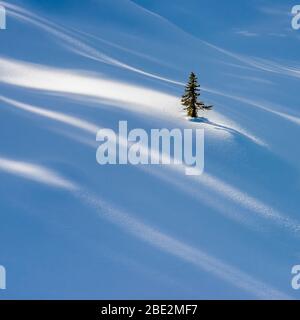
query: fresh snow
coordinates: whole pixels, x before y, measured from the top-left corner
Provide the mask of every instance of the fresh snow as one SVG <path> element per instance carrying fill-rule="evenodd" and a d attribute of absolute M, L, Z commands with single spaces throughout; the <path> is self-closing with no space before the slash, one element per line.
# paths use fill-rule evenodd
<path fill-rule="evenodd" d="M 299 190 L 300 151 L 298 144 L 300 117 L 296 99 L 300 70 L 288 60 L 277 61 L 237 52 L 191 34 L 165 15 L 167 5 L 162 1 L 155 12 L 141 5 L 141 1 L 117 0 L 85 1 L 84 8 L 76 1 L 65 1 L 71 6 L 66 14 L 38 6 L 36 1 L 16 1 L 0 1 L 7 9 L 7 30 L 0 30 L 0 220 L 0 262 L 7 270 L 7 289 L 0 292 L 1 298 L 34 298 L 129 299 L 133 298 L 198 299 L 282 299 L 297 298 L 297 292 L 291 288 L 291 269 L 300 259 L 298 246 L 300 233 Z M 119 120 L 127 120 L 130 127 L 148 130 L 152 128 L 205 128 L 205 173 L 200 176 L 186 176 L 181 166 L 99 166 L 96 161 L 96 132 L 103 127 L 117 130 Z M 214 110 L 202 114 L 202 122 L 187 121 L 179 103 L 189 72 L 194 70 L 199 76 L 203 100 L 214 105 Z"/>

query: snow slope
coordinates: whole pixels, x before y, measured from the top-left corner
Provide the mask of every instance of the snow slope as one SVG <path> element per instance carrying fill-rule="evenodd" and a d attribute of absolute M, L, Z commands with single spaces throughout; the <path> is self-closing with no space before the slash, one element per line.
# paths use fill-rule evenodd
<path fill-rule="evenodd" d="M 6 267 L 8 275 L 7 290 L 0 292 L 1 298 L 79 298 L 83 299 L 122 298 L 268 299 L 297 298 L 297 292 L 291 289 L 291 267 L 299 262 L 300 256 L 298 248 L 300 231 L 299 202 L 299 150 L 297 141 L 300 131 L 300 116 L 296 97 L 299 84 L 300 69 L 294 61 L 249 55 L 230 50 L 184 30 L 174 17 L 165 17 L 166 8 L 162 3 L 154 9 L 147 2 L 123 0 L 89 0 L 82 9 L 81 1 L 65 0 L 55 8 L 37 1 L 0 1 L 8 11 L 8 29 L 0 32 L 0 196 L 0 264 Z M 117 129 L 119 120 L 127 120 L 131 128 L 205 128 L 205 173 L 199 177 L 185 176 L 183 170 L 166 166 L 99 166 L 96 161 L 96 134 L 99 128 Z M 181 111 L 179 98 L 190 70 L 197 72 L 203 85 L 203 99 L 216 107 L 206 115 L 206 121 L 201 123 L 187 121 Z M 186 10 L 191 9 L 194 1 L 187 2 Z"/>

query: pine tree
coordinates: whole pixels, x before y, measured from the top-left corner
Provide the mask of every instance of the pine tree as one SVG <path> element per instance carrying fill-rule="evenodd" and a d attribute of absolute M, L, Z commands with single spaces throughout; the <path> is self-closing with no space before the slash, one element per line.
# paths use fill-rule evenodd
<path fill-rule="evenodd" d="M 197 118 L 198 116 L 198 111 L 201 110 L 209 110 L 213 107 L 211 106 L 206 106 L 202 101 L 198 101 L 198 97 L 200 96 L 200 84 L 199 86 L 197 77 L 193 71 L 190 75 L 188 83 L 186 86 L 184 95 L 182 97 L 181 102 L 183 106 L 185 106 L 184 110 L 187 111 L 187 115 L 192 118 Z"/>

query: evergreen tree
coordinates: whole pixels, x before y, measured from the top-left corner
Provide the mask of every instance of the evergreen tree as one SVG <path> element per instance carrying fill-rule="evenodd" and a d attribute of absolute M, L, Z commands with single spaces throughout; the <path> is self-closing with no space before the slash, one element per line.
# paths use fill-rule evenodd
<path fill-rule="evenodd" d="M 201 110 L 209 110 L 213 107 L 211 106 L 206 106 L 202 101 L 198 101 L 198 97 L 200 96 L 200 84 L 199 86 L 197 77 L 193 71 L 190 75 L 188 83 L 186 86 L 184 95 L 182 97 L 181 102 L 183 106 L 185 106 L 184 110 L 187 111 L 187 115 L 192 118 L 197 118 L 198 116 L 198 111 Z"/>

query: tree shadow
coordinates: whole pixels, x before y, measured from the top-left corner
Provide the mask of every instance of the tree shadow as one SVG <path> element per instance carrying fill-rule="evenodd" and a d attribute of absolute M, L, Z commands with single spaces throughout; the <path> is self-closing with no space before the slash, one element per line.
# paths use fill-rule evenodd
<path fill-rule="evenodd" d="M 235 135 L 244 136 L 242 133 L 234 129 L 233 128 L 218 124 L 218 123 L 213 122 L 208 119 L 204 117 L 197 117 L 199 118 L 190 119 L 191 122 L 199 123 L 203 123 L 214 127 L 214 128 L 218 130 L 222 130 Z"/>

